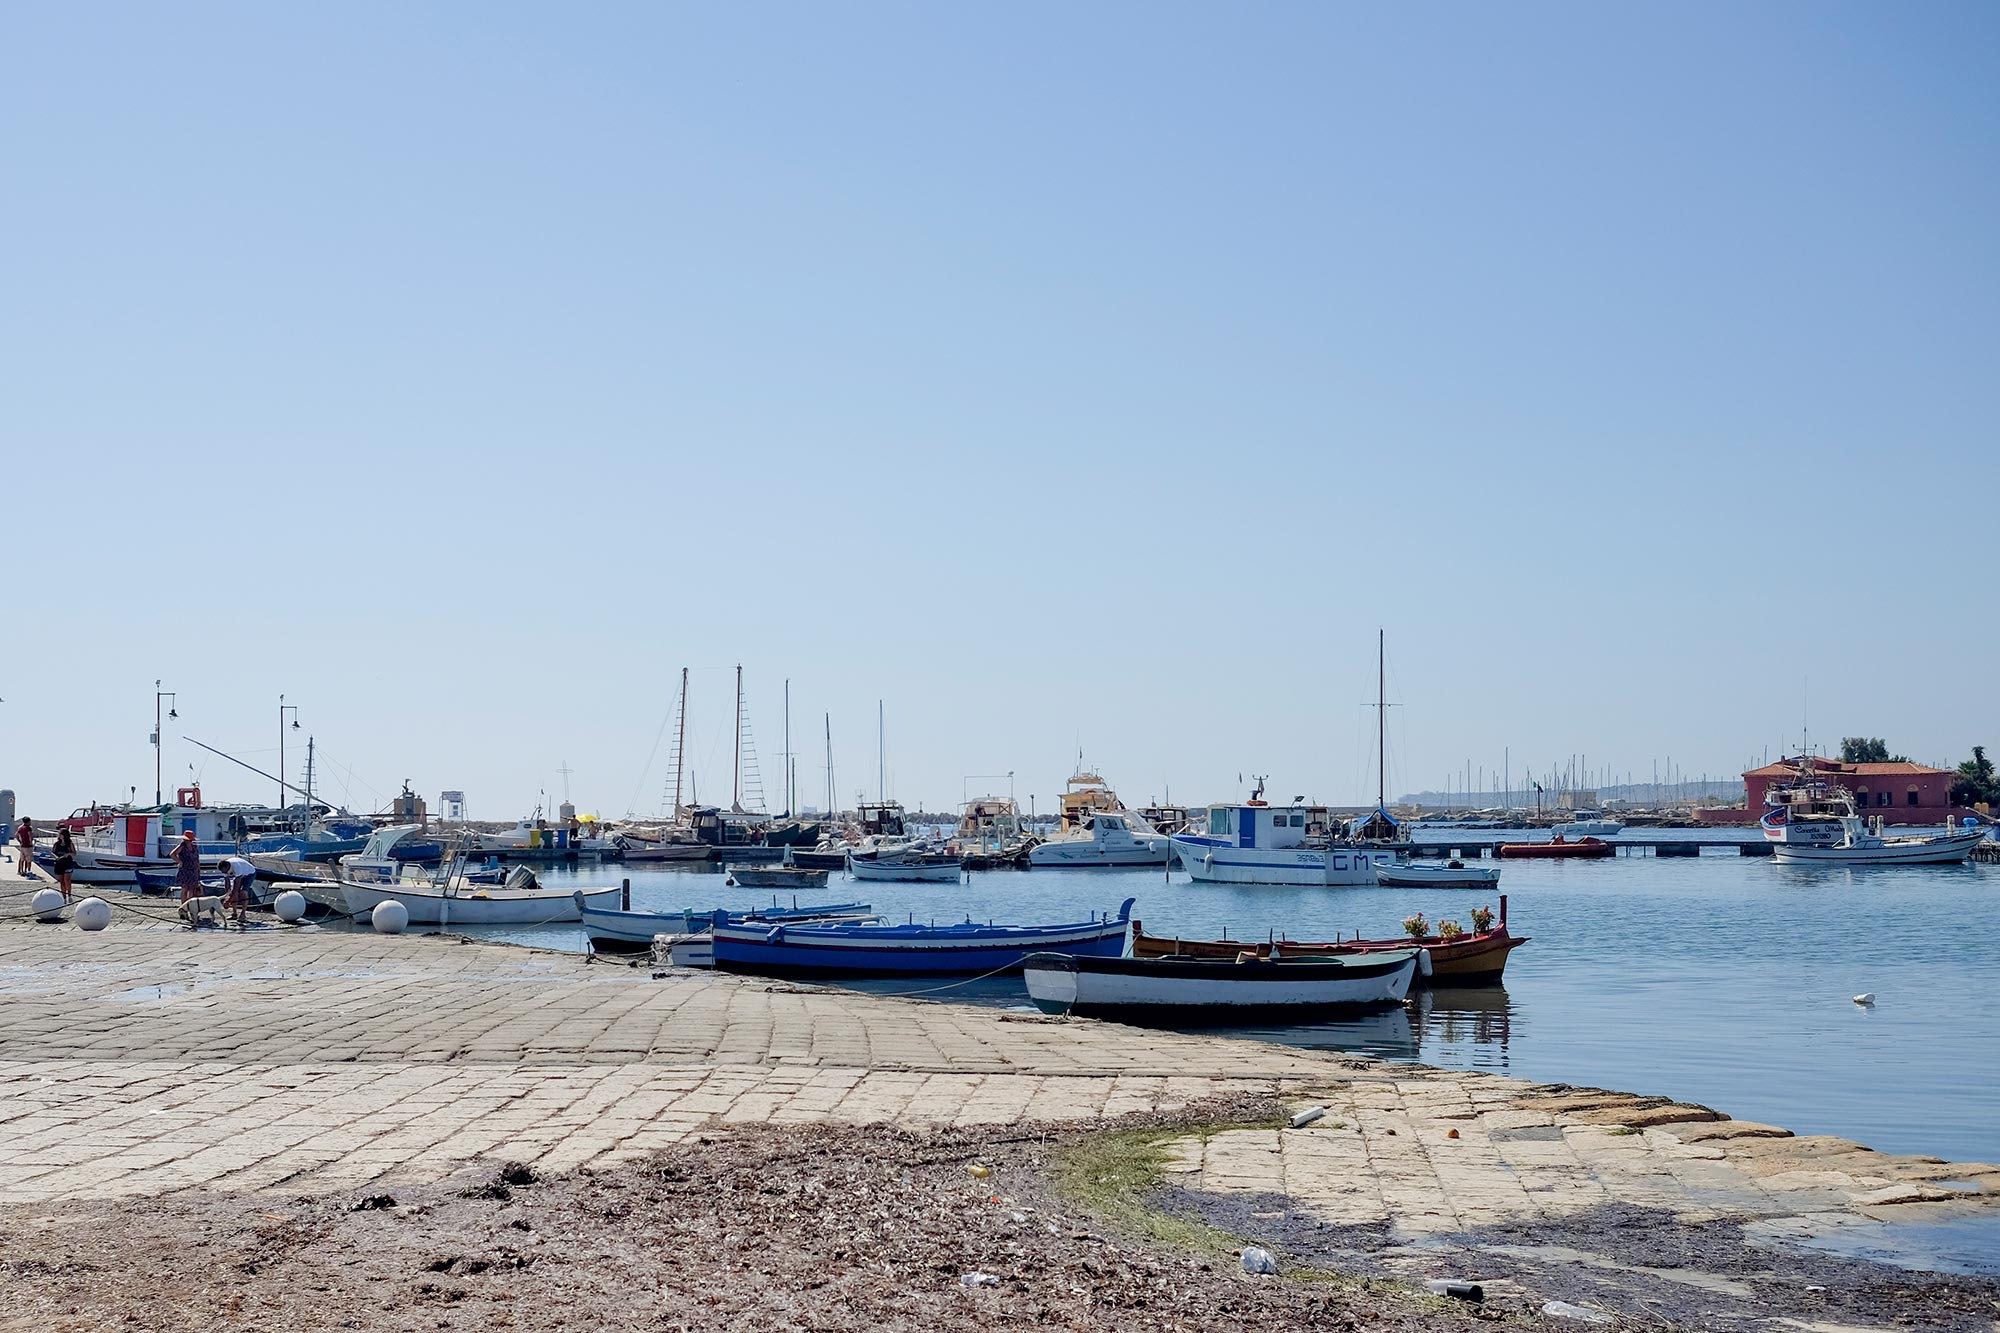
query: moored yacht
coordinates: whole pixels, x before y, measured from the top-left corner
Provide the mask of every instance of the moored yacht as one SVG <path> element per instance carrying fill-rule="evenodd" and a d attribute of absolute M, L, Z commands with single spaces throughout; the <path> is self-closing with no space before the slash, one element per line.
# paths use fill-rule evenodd
<path fill-rule="evenodd" d="M 1029 849 L 1028 862 L 1033 867 L 1104 867 L 1165 865 L 1172 854 L 1169 838 L 1151 827 L 1136 811 L 1100 811 L 1084 816 L 1081 823 Z"/>

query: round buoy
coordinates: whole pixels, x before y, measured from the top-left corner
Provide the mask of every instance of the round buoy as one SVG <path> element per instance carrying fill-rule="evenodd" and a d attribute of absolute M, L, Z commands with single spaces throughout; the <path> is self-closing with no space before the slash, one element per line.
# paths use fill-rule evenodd
<path fill-rule="evenodd" d="M 61 892 L 53 888 L 46 888 L 36 892 L 30 900 L 30 908 L 38 921 L 45 923 L 59 921 L 66 902 Z"/>
<path fill-rule="evenodd" d="M 400 934 L 409 924 L 409 915 L 407 907 L 398 901 L 389 898 L 377 904 L 370 914 L 371 924 L 376 932 L 386 934 Z"/>
<path fill-rule="evenodd" d="M 105 929 L 110 922 L 112 913 L 110 904 L 103 899 L 93 896 L 77 902 L 73 916 L 74 924 L 84 931 L 99 931 Z"/>
<path fill-rule="evenodd" d="M 287 890 L 277 894 L 272 903 L 274 913 L 279 920 L 288 923 L 297 921 L 303 917 L 307 908 L 307 900 L 301 892 L 294 890 Z"/>

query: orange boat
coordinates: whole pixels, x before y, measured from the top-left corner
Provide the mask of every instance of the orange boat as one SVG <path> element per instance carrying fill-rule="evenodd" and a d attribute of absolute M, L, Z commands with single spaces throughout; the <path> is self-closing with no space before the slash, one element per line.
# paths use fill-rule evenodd
<path fill-rule="evenodd" d="M 1571 843 L 1558 833 L 1549 843 L 1502 843 L 1495 848 L 1494 855 L 1498 858 L 1521 859 L 1531 858 L 1550 859 L 1588 859 L 1614 856 L 1616 849 L 1612 844 L 1595 837 L 1585 837 Z"/>
<path fill-rule="evenodd" d="M 1500 920 L 1491 931 L 1461 935 L 1447 942 L 1440 936 L 1406 937 L 1389 940 L 1337 940 L 1332 942 L 1188 940 L 1146 935 L 1139 920 L 1132 921 L 1132 957 L 1143 958 L 1178 956 L 1214 959 L 1269 958 L 1274 948 L 1280 957 L 1335 956 L 1423 948 L 1431 957 L 1431 973 L 1426 979 L 1420 971 L 1417 984 L 1456 986 L 1490 985 L 1500 983 L 1509 953 L 1529 939 L 1510 935 L 1506 926 L 1506 897 L 1502 895 Z"/>

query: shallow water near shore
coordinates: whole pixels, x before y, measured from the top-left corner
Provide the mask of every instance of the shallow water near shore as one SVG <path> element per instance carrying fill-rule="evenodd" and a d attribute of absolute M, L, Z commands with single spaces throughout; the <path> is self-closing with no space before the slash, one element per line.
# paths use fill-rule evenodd
<path fill-rule="evenodd" d="M 1714 851 L 1689 859 L 1624 856 L 1597 862 L 1504 862 L 1510 930 L 1533 941 L 1511 955 L 1505 987 L 1423 993 L 1409 1009 L 1309 1027 L 1236 1029 L 1239 1036 L 1670 1097 L 1804 1133 L 1844 1135 L 1879 1150 L 2000 1162 L 2000 952 L 1983 923 L 2000 898 L 2000 869 L 1978 865 L 1857 869 L 1800 868 Z M 1468 923 L 1473 905 L 1499 906 L 1492 891 L 1194 885 L 1180 872 L 976 871 L 959 885 L 856 883 L 835 871 L 819 901 L 864 900 L 894 920 L 1060 922 L 1113 911 L 1129 896 L 1149 932 L 1211 938 L 1394 936 L 1411 912 Z M 661 910 L 769 905 L 771 893 L 728 887 L 719 869 L 603 866 L 542 872 L 547 884 L 600 885 L 631 877 L 634 907 Z M 856 989 L 989 1005 L 1026 1004 L 1018 978 L 954 984 L 947 978 L 858 983 Z M 470 932 L 547 947 L 584 948 L 575 925 Z M 1851 1002 L 1864 991 L 1876 994 L 1872 1008 Z"/>

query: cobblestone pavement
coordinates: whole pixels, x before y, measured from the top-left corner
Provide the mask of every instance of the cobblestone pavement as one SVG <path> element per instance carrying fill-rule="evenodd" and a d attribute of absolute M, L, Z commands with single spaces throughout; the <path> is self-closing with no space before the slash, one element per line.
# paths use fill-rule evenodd
<path fill-rule="evenodd" d="M 1174 1106 L 1228 1092 L 1271 1092 L 1330 1112 L 1302 1130 L 1228 1130 L 1178 1145 L 1175 1170 L 1188 1187 L 1220 1196 L 1270 1194 L 1328 1224 L 1377 1223 L 1410 1240 L 1526 1217 L 1576 1215 L 1610 1202 L 1662 1209 L 1686 1219 L 1890 1215 L 1905 1205 L 2000 1197 L 2000 1167 L 1876 1153 L 1842 1139 L 1798 1136 L 1664 1100 L 1333 1056 L 1262 1044 L 681 971 L 662 975 L 573 957 L 422 935 L 396 937 L 280 927 L 191 932 L 125 912 L 109 931 L 0 921 L 0 1203 L 147 1195 L 199 1187 L 315 1193 L 448 1174 L 474 1156 L 513 1157 L 553 1170 L 620 1160 L 735 1121 L 994 1124 L 1085 1119 Z M 159 901 L 106 893 L 122 905 L 162 911 Z M 0 905 L 20 903 L 8 865 Z"/>

